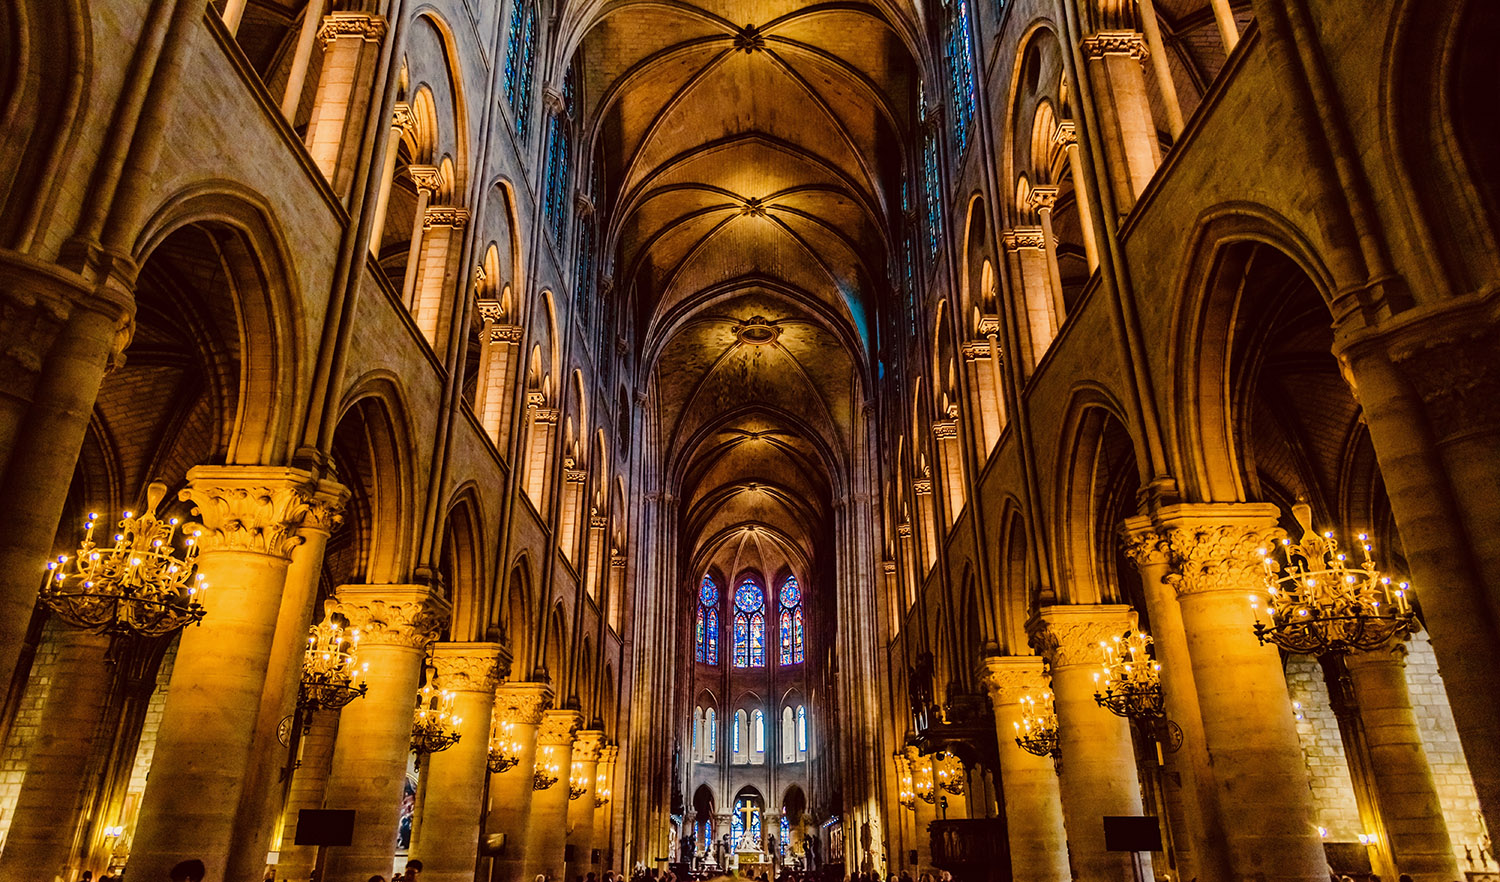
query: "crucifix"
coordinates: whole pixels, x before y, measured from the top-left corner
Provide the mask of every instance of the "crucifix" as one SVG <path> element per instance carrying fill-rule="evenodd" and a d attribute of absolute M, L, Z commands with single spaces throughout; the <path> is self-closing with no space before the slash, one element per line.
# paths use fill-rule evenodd
<path fill-rule="evenodd" d="M 737 850 L 751 850 L 745 848 L 744 844 L 750 840 L 750 834 L 752 827 L 752 821 L 757 809 L 748 801 L 743 801 L 738 813 L 742 815 L 742 828 L 741 841 L 734 844 Z M 759 851 L 760 847 L 758 841 L 754 846 L 753 850 Z"/>

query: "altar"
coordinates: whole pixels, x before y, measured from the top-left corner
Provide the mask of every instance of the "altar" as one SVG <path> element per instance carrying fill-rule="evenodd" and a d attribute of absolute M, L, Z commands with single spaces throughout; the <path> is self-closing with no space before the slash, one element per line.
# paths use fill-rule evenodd
<path fill-rule="evenodd" d="M 736 853 L 736 870 L 740 876 L 758 876 L 764 872 L 769 879 L 772 875 L 772 864 L 770 855 L 758 850 L 745 849 Z"/>

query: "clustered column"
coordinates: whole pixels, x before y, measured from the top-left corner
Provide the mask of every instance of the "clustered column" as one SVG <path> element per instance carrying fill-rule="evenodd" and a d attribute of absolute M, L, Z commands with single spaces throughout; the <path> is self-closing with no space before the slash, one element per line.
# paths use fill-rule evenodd
<path fill-rule="evenodd" d="M 567 842 L 573 858 L 566 863 L 566 879 L 575 879 L 589 872 L 594 844 L 594 801 L 597 789 L 596 775 L 606 741 L 603 731 L 585 730 L 579 732 L 574 742 L 570 783 L 576 782 L 584 792 L 575 798 L 571 794 L 567 810 Z"/>
<path fill-rule="evenodd" d="M 341 611 L 360 632 L 359 653 L 361 664 L 367 664 L 367 695 L 343 708 L 324 808 L 355 811 L 352 845 L 330 850 L 324 879 L 367 879 L 374 875 L 389 876 L 392 872 L 400 810 L 407 769 L 415 704 L 426 648 L 439 634 L 449 618 L 450 606 L 426 585 L 345 585 L 336 592 Z"/>
<path fill-rule="evenodd" d="M 1140 816 L 1143 808 L 1129 723 L 1096 704 L 1093 675 L 1100 667 L 1099 643 L 1124 633 L 1136 625 L 1130 607 L 1121 605 L 1057 605 L 1042 608 L 1029 626 L 1032 644 L 1045 657 L 1050 671 L 1058 723 L 1061 755 L 1060 792 L 1075 882 L 1116 882 L 1133 877 L 1132 857 L 1127 853 L 1107 851 L 1104 844 L 1103 816 Z M 1146 858 L 1145 877 L 1151 879 L 1151 869 Z"/>
<path fill-rule="evenodd" d="M 536 768 L 538 732 L 544 713 L 551 707 L 552 695 L 548 684 L 535 682 L 503 683 L 496 689 L 494 723 L 508 751 L 513 751 L 517 762 L 511 769 L 490 774 L 490 805 L 485 824 L 487 842 L 495 853 L 492 875 L 493 882 L 517 882 L 524 877 L 523 859 L 529 834 L 533 796 L 533 776 Z"/>
<path fill-rule="evenodd" d="M 423 878 L 438 882 L 472 882 L 478 854 L 490 729 L 496 690 L 503 668 L 508 668 L 509 654 L 497 643 L 440 643 L 435 646 L 432 657 L 439 689 L 454 693 L 453 713 L 461 719 L 459 743 L 429 756 L 423 785 L 425 792 L 420 829 L 414 834 L 410 853 L 424 862 Z"/>
<path fill-rule="evenodd" d="M 548 774 L 556 776 L 557 781 L 531 795 L 531 814 L 526 841 L 523 878 L 545 875 L 551 878 L 561 878 L 563 873 L 568 813 L 568 783 L 575 735 L 583 723 L 581 714 L 573 710 L 549 710 L 544 713 L 537 735 L 537 769 L 556 769 Z"/>
<path fill-rule="evenodd" d="M 1024 656 L 992 657 L 984 659 L 985 683 L 995 714 L 1001 784 L 1004 794 L 1012 873 L 1015 878 L 1032 882 L 1066 882 L 1071 878 L 1068 865 L 1067 846 L 1057 772 L 1052 758 L 1036 756 L 1022 749 L 1015 741 L 1015 730 L 1022 717 L 1021 698 L 1029 694 L 1035 696 L 1047 690 L 1047 679 L 1041 658 Z"/>

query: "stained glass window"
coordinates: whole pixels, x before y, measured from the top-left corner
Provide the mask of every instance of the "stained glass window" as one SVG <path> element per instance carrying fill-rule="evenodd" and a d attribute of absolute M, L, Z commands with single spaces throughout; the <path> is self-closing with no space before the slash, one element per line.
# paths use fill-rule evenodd
<path fill-rule="evenodd" d="M 792 663 L 792 643 L 793 639 L 792 630 L 792 616 L 791 611 L 783 609 L 779 618 L 779 661 L 781 665 L 788 665 Z"/>
<path fill-rule="evenodd" d="M 795 576 L 788 576 L 781 586 L 780 597 L 781 611 L 779 617 L 779 664 L 786 665 L 803 663 L 805 656 L 803 630 L 802 594 L 799 583 Z"/>
<path fill-rule="evenodd" d="M 570 69 L 564 80 L 563 110 L 549 116 L 548 125 L 543 202 L 543 216 L 555 241 L 562 242 L 566 225 L 572 143 L 571 122 L 573 111 L 573 75 Z"/>
<path fill-rule="evenodd" d="M 513 10 L 510 25 L 504 74 L 504 93 L 513 116 L 518 135 L 524 139 L 528 129 L 536 38 L 537 16 L 536 5 L 530 0 L 519 0 Z"/>
<path fill-rule="evenodd" d="M 934 127 L 926 125 L 927 107 L 924 93 L 919 106 L 919 116 L 923 123 L 924 140 L 923 151 L 923 184 L 926 215 L 926 227 L 930 256 L 936 258 L 943 231 L 941 187 L 937 135 Z"/>
<path fill-rule="evenodd" d="M 752 579 L 746 577 L 735 591 L 735 603 L 736 611 L 733 622 L 733 664 L 737 667 L 765 667 L 765 652 L 766 632 L 765 617 L 762 611 L 765 603 L 764 590 Z"/>
<path fill-rule="evenodd" d="M 718 598 L 718 589 L 711 577 L 705 576 L 700 584 L 695 622 L 695 657 L 697 662 L 715 665 L 719 664 L 719 617 L 717 608 Z"/>
<path fill-rule="evenodd" d="M 789 819 L 784 809 L 780 815 L 779 826 L 780 830 L 779 843 L 779 849 L 782 860 L 786 858 L 789 836 Z"/>
<path fill-rule="evenodd" d="M 805 659 L 805 645 L 803 612 L 800 607 L 793 612 L 792 633 L 792 655 L 794 663 L 803 663 Z"/>
<path fill-rule="evenodd" d="M 953 133 L 956 155 L 962 154 L 968 143 L 976 105 L 973 45 L 971 39 L 968 0 L 950 0 L 947 44 L 945 53 L 948 67 L 950 95 L 953 112 Z"/>
<path fill-rule="evenodd" d="M 756 710 L 754 714 L 753 723 L 753 738 L 754 750 L 758 753 L 764 753 L 765 749 L 765 716 L 763 710 Z"/>
<path fill-rule="evenodd" d="M 731 840 L 735 845 L 737 850 L 744 839 L 744 824 L 742 814 L 738 810 L 731 816 Z"/>

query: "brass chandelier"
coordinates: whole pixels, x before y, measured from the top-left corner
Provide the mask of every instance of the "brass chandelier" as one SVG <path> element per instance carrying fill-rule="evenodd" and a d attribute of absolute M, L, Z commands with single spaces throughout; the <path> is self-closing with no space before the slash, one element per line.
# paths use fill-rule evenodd
<path fill-rule="evenodd" d="M 538 761 L 533 774 L 533 791 L 543 791 L 549 789 L 559 781 L 559 765 L 553 760 L 549 749 L 544 759 Z"/>
<path fill-rule="evenodd" d="M 965 789 L 964 784 L 962 763 L 956 755 L 950 754 L 945 751 L 938 751 L 933 761 L 937 784 L 940 789 L 954 795 L 963 795 Z"/>
<path fill-rule="evenodd" d="M 602 771 L 596 775 L 596 784 L 594 800 L 594 804 L 596 808 L 600 808 L 609 802 L 611 797 L 611 793 L 606 776 Z"/>
<path fill-rule="evenodd" d="M 168 488 L 157 480 L 148 486 L 146 510 L 139 516 L 125 511 L 110 546 L 97 545 L 94 535 L 99 519 L 91 512 L 84 523 L 85 535 L 75 555 L 63 555 L 47 564 L 48 578 L 40 593 L 40 601 L 70 626 L 100 633 L 157 637 L 202 620 L 205 610 L 202 601 L 207 584 L 196 570 L 199 531 L 195 530 L 182 539 L 183 551 L 179 557 L 176 547 L 179 519 L 159 519 L 155 513 Z"/>
<path fill-rule="evenodd" d="M 450 748 L 460 740 L 461 718 L 453 714 L 454 695 L 450 692 L 438 690 L 435 685 L 435 669 L 428 666 L 426 684 L 419 690 L 412 728 L 412 750 L 419 755 L 436 753 Z"/>
<path fill-rule="evenodd" d="M 345 638 L 345 629 L 334 617 L 337 601 L 330 599 L 325 601 L 325 615 L 322 621 L 311 627 L 304 656 L 297 706 L 303 710 L 338 709 L 365 695 L 367 690 L 365 679 L 369 664 L 361 666 L 356 656 L 359 631 L 354 629 Z"/>
<path fill-rule="evenodd" d="M 587 791 L 587 781 L 580 775 L 576 774 L 570 777 L 569 786 L 569 800 L 577 800 L 583 797 Z"/>
<path fill-rule="evenodd" d="M 1291 653 L 1319 656 L 1331 652 L 1374 649 L 1412 632 L 1415 622 L 1407 582 L 1394 583 L 1375 566 L 1367 533 L 1358 535 L 1363 561 L 1356 566 L 1339 547 L 1332 531 L 1317 534 L 1311 527 L 1311 507 L 1300 503 L 1292 511 L 1304 531 L 1299 542 L 1281 541 L 1282 562 L 1265 549 L 1261 549 L 1270 622 L 1263 620 L 1257 597 L 1251 597 L 1257 620 L 1253 630 L 1262 644 L 1271 642 Z"/>
<path fill-rule="evenodd" d="M 911 768 L 903 753 L 898 751 L 896 756 L 898 768 L 902 774 L 898 790 L 898 803 L 907 810 L 915 810 L 916 796 Z"/>
<path fill-rule="evenodd" d="M 521 745 L 515 741 L 513 736 L 514 724 L 510 722 L 498 721 L 493 728 L 487 755 L 487 769 L 493 773 L 503 773 L 519 764 Z"/>
<path fill-rule="evenodd" d="M 1050 692 L 1043 692 L 1037 699 L 1028 694 L 1021 696 L 1022 720 L 1014 723 L 1016 743 L 1024 750 L 1037 756 L 1050 756 L 1055 760 L 1060 757 L 1057 716 L 1055 712 L 1053 697 Z"/>
<path fill-rule="evenodd" d="M 1116 637 L 1111 641 L 1101 641 L 1102 671 L 1094 675 L 1095 690 L 1094 697 L 1098 704 L 1120 717 L 1143 722 L 1162 720 L 1166 716 L 1159 674 L 1161 665 L 1153 659 L 1152 641 L 1149 635 L 1137 629 Z"/>

